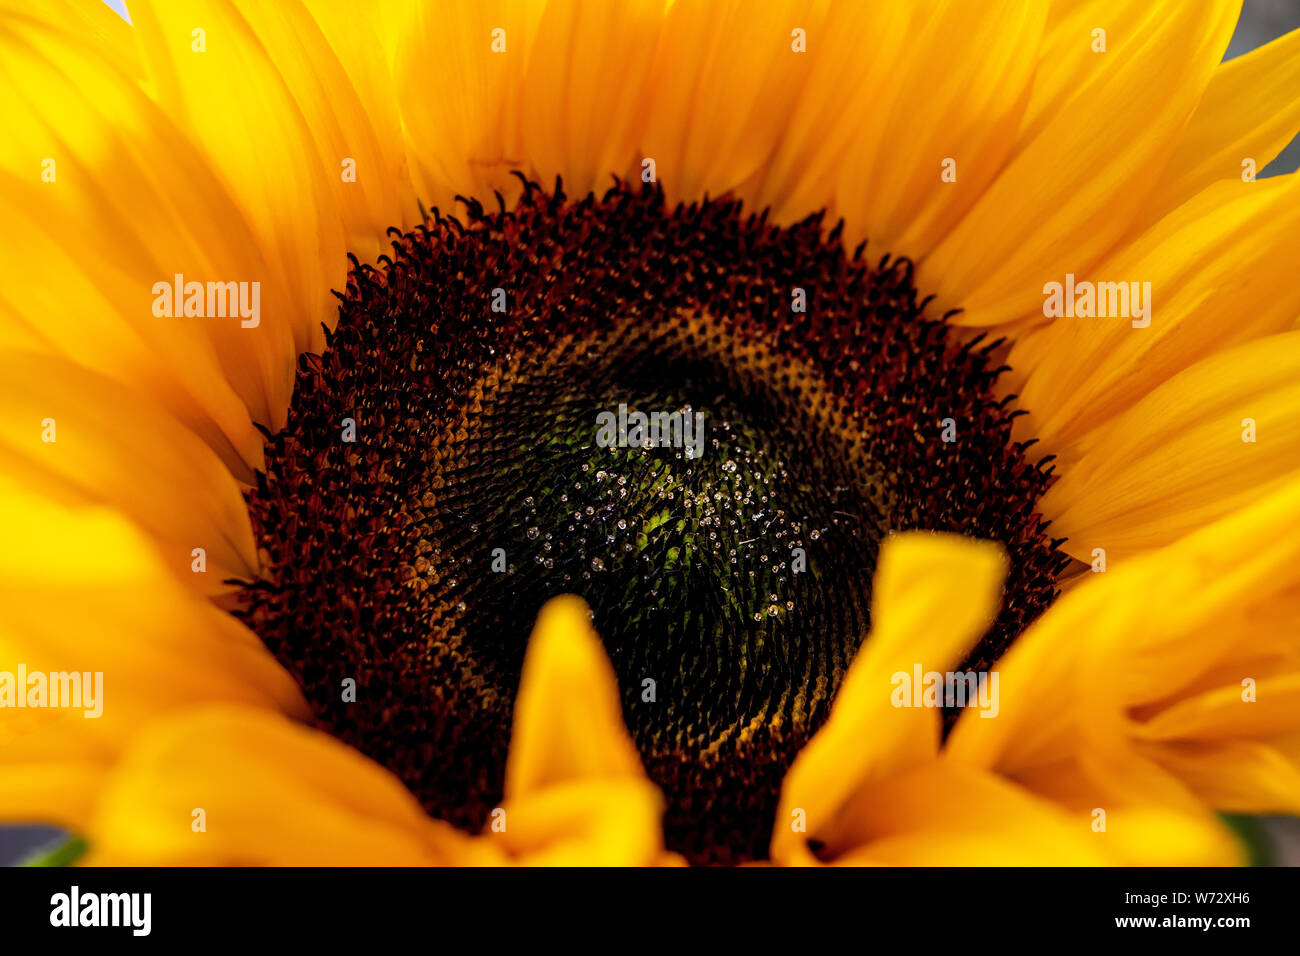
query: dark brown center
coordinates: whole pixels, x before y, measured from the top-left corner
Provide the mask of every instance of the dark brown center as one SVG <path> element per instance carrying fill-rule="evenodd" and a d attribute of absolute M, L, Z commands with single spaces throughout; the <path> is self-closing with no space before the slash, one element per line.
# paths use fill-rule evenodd
<path fill-rule="evenodd" d="M 1010 412 L 993 395 L 992 345 L 957 345 L 944 322 L 925 317 L 908 262 L 848 256 L 818 218 L 780 229 L 724 200 L 668 209 L 657 189 L 618 187 L 575 203 L 530 184 L 514 210 L 489 213 L 472 200 L 464 223 L 435 211 L 375 267 L 356 263 L 325 355 L 303 356 L 287 429 L 268 439 L 267 467 L 249 501 L 266 571 L 246 586 L 246 619 L 304 687 L 322 727 L 397 773 L 434 815 L 474 830 L 501 799 L 512 707 L 526 643 L 538 609 L 550 597 L 572 591 L 587 599 L 619 680 L 625 720 L 667 802 L 668 845 L 696 861 L 731 862 L 765 857 L 783 772 L 820 724 L 867 627 L 871 580 L 880 539 L 894 530 L 932 529 L 1003 541 L 1012 559 L 1006 601 L 998 621 L 966 664 L 986 668 L 1052 597 L 1063 562 L 1034 510 L 1051 472 L 1010 441 Z"/>

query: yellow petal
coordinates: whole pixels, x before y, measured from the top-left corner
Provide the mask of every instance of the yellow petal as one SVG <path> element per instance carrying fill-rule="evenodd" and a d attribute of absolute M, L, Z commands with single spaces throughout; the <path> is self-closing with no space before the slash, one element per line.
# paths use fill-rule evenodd
<path fill-rule="evenodd" d="M 1153 804 L 1113 808 L 1106 817 L 1108 842 L 1114 857 L 1113 865 L 1138 866 L 1176 866 L 1193 867 L 1246 865 L 1245 851 L 1223 824 L 1207 813 L 1199 814 Z"/>
<path fill-rule="evenodd" d="M 541 18 L 521 91 L 523 148 L 534 175 L 547 186 L 559 175 L 568 194 L 577 196 L 611 185 L 610 174 L 627 175 L 637 158 L 637 146 L 644 123 L 644 111 L 640 107 L 663 19 L 663 0 L 634 0 L 613 4 L 590 4 L 575 0 L 549 0 Z"/>
<path fill-rule="evenodd" d="M 0 759 L 5 778 L 0 782 L 0 820 L 5 824 L 30 824 L 35 821 L 60 824 L 75 828 L 83 826 L 90 816 L 106 771 L 104 765 L 75 759 L 63 762 L 51 757 L 42 761 L 21 762 L 10 759 Z"/>
<path fill-rule="evenodd" d="M 1300 128 L 1300 29 L 1219 66 L 1180 141 L 1149 204 L 1148 216 L 1156 217 L 1217 180 L 1229 179 L 1240 181 L 1245 172 L 1243 162 L 1250 159 L 1256 171 L 1261 170 L 1281 152 Z"/>
<path fill-rule="evenodd" d="M 346 249 L 365 263 L 388 251 L 387 228 L 413 225 L 418 210 L 407 174 L 399 117 L 378 29 L 379 5 L 371 0 L 341 6 L 319 0 L 286 0 L 272 4 L 238 0 L 236 6 L 296 105 L 316 145 L 323 176 L 345 228 Z M 332 327 L 334 319 L 332 302 L 323 319 Z"/>
<path fill-rule="evenodd" d="M 1130 56 L 1160 23 L 1160 11 L 1142 0 L 1054 0 L 1049 5 L 1048 19 L 1038 53 L 1038 66 L 1029 103 L 1023 117 L 1018 139 L 1025 143 L 1035 138 L 1052 118 L 1067 109 L 1101 73 L 1114 67 L 1110 54 L 1123 51 Z M 1106 54 L 1097 52 L 1102 38 L 1095 33 L 1103 29 Z"/>
<path fill-rule="evenodd" d="M 1288 263 L 1300 250 L 1300 177 L 1288 176 L 1257 183 L 1226 182 L 1213 185 L 1075 281 L 1150 283 L 1147 326 L 1138 328 L 1130 318 L 1059 318 L 1036 330 L 1031 340 L 1014 344 L 1008 360 L 1013 369 L 1007 390 L 1018 392 L 1027 415 L 1017 421 L 1017 440 L 1039 439 L 1043 451 L 1071 460 L 1072 442 L 1091 429 L 1108 422 L 1161 383 L 1201 359 L 1243 342 L 1289 329 L 1300 311 L 1300 296 Z"/>
<path fill-rule="evenodd" d="M 678 0 L 668 10 L 647 91 L 647 123 L 642 142 L 643 158 L 654 159 L 657 178 L 671 202 L 688 202 L 737 190 L 753 177 L 759 176 L 789 123 L 794 105 L 816 56 L 826 5 L 796 0 L 776 0 L 758 5 L 730 0 Z M 796 52 L 795 30 L 804 30 L 809 53 Z"/>
<path fill-rule="evenodd" d="M 1151 761 L 1129 750 L 1118 757 L 1087 752 L 1079 759 L 1060 753 L 1047 762 L 1018 772 L 1014 780 L 1025 789 L 1055 806 L 1072 820 L 1084 821 L 1094 842 L 1109 858 L 1110 865 L 1143 866 L 1231 866 L 1245 863 L 1243 851 L 1226 827 L 1178 780 Z"/>
<path fill-rule="evenodd" d="M 1229 738 L 1260 737 L 1300 730 L 1300 667 L 1293 662 L 1291 671 L 1266 676 L 1253 667 L 1236 664 L 1232 669 L 1239 678 L 1200 693 L 1178 698 L 1135 727 L 1134 733 L 1150 740 L 1195 739 L 1205 741 Z M 1250 697 L 1245 687 L 1250 680 Z"/>
<path fill-rule="evenodd" d="M 507 800 L 490 828 L 494 843 L 516 864 L 534 866 L 648 866 L 666 863 L 659 824 L 664 802 L 657 788 L 647 780 L 627 779 L 585 779 L 553 784 L 520 798 Z"/>
<path fill-rule="evenodd" d="M 624 727 L 614 674 L 591 624 L 589 608 L 578 598 L 570 595 L 552 599 L 542 609 L 529 642 L 514 711 L 514 727 L 507 762 L 505 801 L 489 827 L 490 835 L 513 862 L 529 865 L 647 865 L 664 860 L 660 819 L 664 805 L 658 790 L 645 777 L 636 748 Z"/>
<path fill-rule="evenodd" d="M 515 705 L 513 730 L 507 765 L 506 798 L 525 795 L 550 785 L 580 780 L 635 779 L 644 777 L 639 756 L 623 724 L 616 679 L 599 640 L 591 626 L 588 608 L 578 597 L 566 596 L 551 600 L 541 610 L 528 646 Z"/>
<path fill-rule="evenodd" d="M 227 188 L 213 181 L 211 156 L 196 154 L 174 126 L 115 67 L 85 46 L 86 40 L 43 26 L 24 27 L 20 21 L 3 39 L 13 87 L 6 92 L 16 130 L 0 157 L 16 182 L 5 194 L 32 220 L 61 241 L 102 288 L 123 273 L 129 278 L 130 296 L 114 302 L 139 334 L 152 334 L 156 327 L 163 343 L 178 336 L 174 325 L 217 354 L 221 369 L 260 421 L 271 421 L 270 404 L 286 402 L 292 374 L 292 340 L 282 311 L 275 303 L 283 282 L 267 281 L 242 211 L 232 205 Z M 263 307 L 257 327 L 243 328 L 239 318 L 190 320 L 155 317 L 150 308 L 155 283 L 168 281 L 179 272 L 196 281 L 262 281 Z M 46 158 L 55 161 L 62 174 L 49 183 L 40 177 Z M 85 227 L 86 209 L 95 208 L 97 228 Z M 99 282 L 100 269 L 111 274 Z"/>
<path fill-rule="evenodd" d="M 1026 782 L 1037 772 L 1035 788 L 1062 775 L 1041 771 L 1072 755 L 1089 764 L 1092 781 L 1141 781 L 1129 798 L 1164 788 L 1153 766 L 1157 762 L 1180 774 L 1179 753 L 1192 743 L 1274 735 L 1296 725 L 1275 703 L 1254 713 L 1243 709 L 1228 719 L 1223 696 L 1205 697 L 1208 688 L 1232 687 L 1239 696 L 1242 676 L 1269 677 L 1258 689 L 1287 695 L 1300 657 L 1293 620 L 1300 611 L 1300 539 L 1277 531 L 1300 524 L 1300 482 L 1293 481 L 1260 500 L 1166 548 L 1094 576 L 1065 594 L 1014 644 L 999 664 L 1002 707 L 997 720 L 959 719 L 944 750 L 951 759 L 1002 771 Z M 1214 714 L 1224 719 L 1224 725 L 1210 727 Z M 1276 670 L 1261 674 L 1263 662 Z M 1185 785 L 1201 786 L 1189 776 Z"/>
<path fill-rule="evenodd" d="M 6 102 L 7 135 L 0 140 L 0 212 L 5 220 L 0 258 L 0 344 L 63 354 L 125 382 L 150 389 L 236 468 L 260 463 L 261 446 L 247 409 L 269 409 L 268 390 L 275 378 L 285 402 L 292 376 L 292 345 L 286 329 L 269 320 L 254 328 L 241 328 L 241 320 L 154 316 L 154 285 L 187 271 L 191 280 L 259 280 L 252 236 L 237 209 L 204 160 L 124 73 L 86 45 L 88 40 L 43 23 L 12 16 L 0 23 L 0 47 L 5 50 L 0 92 Z"/>
<path fill-rule="evenodd" d="M 877 248 L 918 259 L 928 253 L 978 201 L 1014 148 L 1016 131 L 1028 98 L 1048 3 L 1017 0 L 975 3 L 953 0 L 937 4 L 928 18 L 921 18 L 905 42 L 911 64 L 896 74 L 895 85 L 875 106 L 887 119 L 862 124 L 841 172 L 835 203 L 846 222 L 845 235 L 849 247 L 866 238 Z M 841 41 L 860 42 L 860 37 L 845 37 Z"/>
<path fill-rule="evenodd" d="M 1152 170 L 1162 168 L 1218 63 L 1235 24 L 1240 0 L 1215 0 L 1209 3 L 1162 8 L 1105 53 L 1091 54 L 1091 69 L 1073 78 L 1078 90 L 1068 109 L 1051 111 L 1050 118 L 1028 139 L 966 217 L 919 267 L 919 286 L 937 292 L 939 309 L 963 307 L 957 323 L 982 326 L 1011 321 L 1041 308 L 1041 287 L 1069 272 L 1082 273 L 1129 229 L 1153 189 Z M 1091 35 L 1081 32 L 1074 42 L 1090 50 Z"/>
<path fill-rule="evenodd" d="M 40 5 L 24 3 L 19 0 L 0 0 L 0 10 L 6 18 L 21 17 L 61 29 L 92 36 L 94 45 L 98 50 L 107 51 L 111 60 L 123 66 L 135 78 L 142 79 L 130 23 L 106 3 L 79 3 L 74 0 L 48 0 Z"/>
<path fill-rule="evenodd" d="M 145 398 L 93 372 L 59 358 L 0 352 L 0 379 L 7 384 L 0 398 L 0 446 L 4 451 L 3 471 L 10 477 L 68 504 L 102 504 L 122 511 L 155 540 L 162 561 L 185 586 L 212 595 L 231 591 L 230 578 L 250 579 L 258 566 L 253 534 L 239 487 L 221 461 L 200 439 Z M 202 549 L 205 570 L 196 574 L 194 549 Z"/>
<path fill-rule="evenodd" d="M 1231 683 L 1240 688 L 1241 668 L 1256 662 L 1259 653 L 1281 654 L 1275 659 L 1295 663 L 1300 646 L 1293 626 L 1288 622 L 1300 608 L 1300 540 L 1276 531 L 1300 523 L 1300 482 L 1293 480 L 1251 505 L 1182 539 L 1174 546 L 1135 562 L 1133 572 L 1122 576 L 1123 587 L 1130 591 L 1129 600 L 1142 610 L 1144 627 L 1128 634 L 1105 635 L 1108 653 L 1121 648 L 1125 665 L 1107 680 L 1128 705 L 1168 705 L 1172 699 L 1199 692 L 1203 676 L 1230 674 Z"/>
<path fill-rule="evenodd" d="M 232 4 L 211 0 L 137 0 L 130 6 L 135 32 L 155 97 L 170 118 L 184 131 L 231 192 L 254 235 L 258 274 L 247 278 L 261 278 L 263 320 L 286 328 L 296 351 L 319 351 L 325 343 L 321 323 L 333 323 L 338 305 L 329 290 L 344 288 L 347 265 L 342 214 L 338 205 L 341 156 L 323 156 L 312 131 L 330 122 L 328 97 L 320 91 L 297 100 L 279 69 L 302 72 L 312 66 L 298 58 L 273 60 L 257 32 Z M 269 424 L 280 428 L 288 395 L 277 387 L 270 396 Z M 340 130 L 336 135 L 321 134 L 331 153 L 345 136 Z M 218 244 L 224 237 L 214 231 L 208 242 Z M 314 49 L 323 57 L 325 45 L 317 42 Z M 268 386 L 281 386 L 280 379 L 271 379 Z M 337 70 L 324 74 L 341 80 Z M 356 107 L 344 101 L 339 108 Z"/>
<path fill-rule="evenodd" d="M 1013 866 L 1104 865 L 1110 862 L 1103 837 L 1091 831 L 1088 815 L 1071 814 L 991 774 L 954 764 L 936 761 L 861 790 L 850 803 L 820 855 L 828 861 L 847 865 L 928 866 Z"/>
<path fill-rule="evenodd" d="M 266 712 L 227 706 L 193 709 L 158 724 L 138 740 L 107 781 L 87 836 L 92 851 L 85 861 L 90 865 L 435 865 L 492 863 L 499 859 L 490 847 L 428 817 L 411 794 L 389 772 L 328 736 Z"/>
<path fill-rule="evenodd" d="M 510 169 L 527 169 L 519 118 L 521 91 L 531 46 L 545 5 L 537 0 L 487 0 L 471 3 L 446 0 L 430 3 L 410 0 L 395 13 L 394 79 L 404 128 L 409 139 L 411 172 L 420 197 L 428 205 L 448 205 L 455 194 L 488 198 L 495 188 L 510 196 L 517 194 L 519 185 L 510 175 Z"/>
<path fill-rule="evenodd" d="M 0 671 L 15 674 L 20 666 L 32 673 L 79 672 L 85 685 L 99 689 L 79 707 L 0 710 L 0 816 L 8 820 L 52 822 L 75 827 L 83 824 L 94 789 L 65 787 L 59 781 L 103 773 L 143 727 L 166 715 L 202 702 L 223 700 L 304 717 L 307 709 L 295 684 L 254 635 L 228 615 L 184 590 L 157 560 L 153 545 L 121 517 L 107 509 L 67 508 L 0 478 L 0 598 L 7 610 L 0 624 Z"/>
<path fill-rule="evenodd" d="M 849 159 L 861 165 L 865 157 L 849 148 L 864 130 L 882 128 L 886 117 L 881 105 L 888 102 L 908 53 L 907 36 L 922 11 L 911 4 L 891 3 L 832 3 L 823 26 L 808 36 L 810 64 L 804 84 L 788 117 L 788 124 L 757 178 L 743 194 L 755 210 L 771 207 L 773 221 L 787 225 L 831 205 L 844 163 Z M 872 57 L 862 56 L 862 37 L 873 37 Z"/>
<path fill-rule="evenodd" d="M 1219 742 L 1165 746 L 1150 752 L 1153 759 L 1184 781 L 1211 806 L 1230 812 L 1253 814 L 1279 814 L 1300 815 L 1300 763 L 1295 755 L 1288 755 L 1267 744 L 1251 740 L 1227 740 Z"/>
<path fill-rule="evenodd" d="M 1137 621 L 1139 608 L 1129 592 L 1114 583 L 1119 571 L 1084 582 L 1063 596 L 1015 642 L 998 663 L 1000 708 L 997 719 L 971 719 L 972 714 L 960 717 L 945 745 L 945 754 L 975 766 L 997 769 L 1013 775 L 1062 753 L 1071 753 L 1081 745 L 1080 713 L 1092 688 L 1080 685 L 1080 661 L 1091 648 L 1087 638 L 1100 634 L 1131 634 L 1142 625 Z M 1106 728 L 1116 737 L 1120 715 L 1094 708 L 1111 719 Z"/>
<path fill-rule="evenodd" d="M 836 696 L 829 719 L 797 757 L 784 779 L 772 844 L 773 858 L 790 861 L 806 853 L 806 841 L 846 825 L 839 819 L 856 792 L 933 758 L 938 746 L 939 723 L 937 710 L 895 705 L 898 673 L 911 679 L 917 665 L 925 672 L 950 670 L 988 627 L 999 605 L 1006 560 L 995 545 L 947 535 L 909 533 L 888 538 L 882 545 L 873 587 L 871 629 Z"/>
<path fill-rule="evenodd" d="M 1117 419 L 1081 439 L 1057 482 L 1042 499 L 1039 507 L 1053 522 L 1053 533 L 1068 536 L 1063 551 L 1090 562 L 1094 548 L 1104 548 L 1111 565 L 1136 553 L 1168 544 L 1182 535 L 1256 500 L 1300 468 L 1300 330 L 1261 338 L 1211 356 L 1169 379 Z"/>

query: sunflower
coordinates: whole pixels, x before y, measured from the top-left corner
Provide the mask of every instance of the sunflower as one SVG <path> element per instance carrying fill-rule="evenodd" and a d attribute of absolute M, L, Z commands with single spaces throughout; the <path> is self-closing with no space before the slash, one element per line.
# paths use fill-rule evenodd
<path fill-rule="evenodd" d="M 1284 531 L 1300 521 L 1300 291 L 1290 274 L 1300 235 L 1296 177 L 1254 178 L 1300 128 L 1300 32 L 1221 64 L 1240 3 L 707 0 L 396 2 L 133 0 L 130 26 L 99 5 L 2 1 L 0 332 L 4 620 L 0 627 L 0 820 L 56 823 L 84 839 L 89 863 L 1214 863 L 1243 861 L 1218 813 L 1300 813 L 1300 542 Z M 101 715 L 42 705 L 19 675 L 102 675 Z M 977 674 L 981 707 L 898 693 L 912 674 Z"/>

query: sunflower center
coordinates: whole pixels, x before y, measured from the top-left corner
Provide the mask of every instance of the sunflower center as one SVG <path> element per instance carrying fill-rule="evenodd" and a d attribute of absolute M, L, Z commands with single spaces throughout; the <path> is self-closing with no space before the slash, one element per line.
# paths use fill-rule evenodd
<path fill-rule="evenodd" d="M 354 268 L 326 354 L 303 357 L 287 428 L 268 442 L 266 473 L 248 499 L 266 571 L 245 589 L 247 620 L 306 690 L 321 726 L 395 771 L 434 815 L 477 829 L 501 798 L 512 711 L 528 635 L 541 605 L 567 591 L 586 598 L 619 680 L 626 723 L 667 803 L 667 842 L 693 860 L 726 862 L 765 857 L 783 771 L 820 724 L 869 623 L 870 583 L 880 540 L 893 530 L 936 529 L 1003 541 L 1013 561 L 1004 610 L 967 665 L 984 668 L 1050 599 L 1062 559 L 1045 537 L 1033 505 L 1050 478 L 1010 441 L 1010 416 L 991 395 L 990 347 L 954 345 L 943 323 L 924 317 L 907 262 L 847 257 L 817 217 L 782 230 L 724 201 L 667 209 L 659 191 L 619 187 L 577 203 L 530 185 L 514 210 L 489 213 L 470 200 L 466 224 L 434 211 L 424 226 L 395 240 L 392 261 Z"/>

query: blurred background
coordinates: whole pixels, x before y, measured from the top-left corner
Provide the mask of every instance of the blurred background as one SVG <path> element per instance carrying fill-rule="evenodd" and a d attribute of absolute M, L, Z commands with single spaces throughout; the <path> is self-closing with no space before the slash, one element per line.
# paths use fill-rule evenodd
<path fill-rule="evenodd" d="M 1234 58 L 1295 29 L 1300 28 L 1300 0 L 1244 0 L 1242 13 L 1224 60 Z M 1261 861 L 1284 865 L 1300 865 L 1300 818 L 1261 818 L 1238 825 L 1245 837 L 1258 846 Z M 48 827 L 0 827 L 0 865 L 14 865 L 63 841 L 66 837 L 61 831 Z M 1293 172 L 1300 166 L 1300 136 L 1298 136 L 1276 160 L 1259 173 L 1260 177 Z M 127 0 L 102 0 L 125 17 L 129 17 Z M 1175 2 L 1196 2 L 1196 0 L 1175 0 Z"/>

